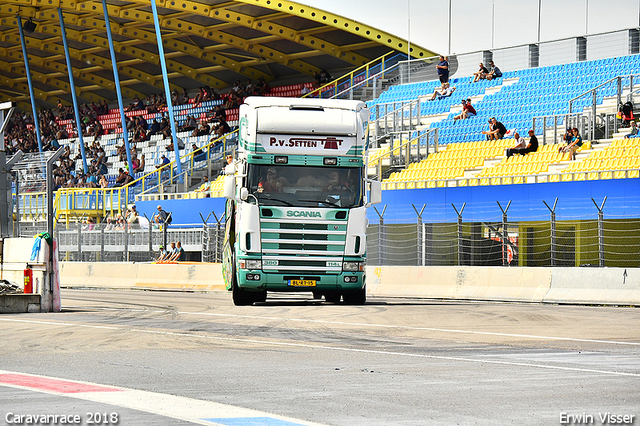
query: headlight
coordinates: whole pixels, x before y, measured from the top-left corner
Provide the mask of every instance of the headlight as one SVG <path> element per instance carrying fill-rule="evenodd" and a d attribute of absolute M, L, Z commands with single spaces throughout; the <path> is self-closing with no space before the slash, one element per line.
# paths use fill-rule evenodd
<path fill-rule="evenodd" d="M 241 260 L 240 263 L 240 268 L 243 269 L 262 269 L 262 261 L 260 260 L 253 260 L 247 259 L 245 260 Z"/>
<path fill-rule="evenodd" d="M 343 262 L 343 271 L 350 272 L 354 272 L 363 271 L 364 269 L 364 263 L 362 262 Z"/>

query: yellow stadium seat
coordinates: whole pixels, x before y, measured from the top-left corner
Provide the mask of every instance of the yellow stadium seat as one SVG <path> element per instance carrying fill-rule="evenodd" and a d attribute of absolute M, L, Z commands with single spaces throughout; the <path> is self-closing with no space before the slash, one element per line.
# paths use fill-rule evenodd
<path fill-rule="evenodd" d="M 478 186 L 479 184 L 479 179 L 475 178 L 470 178 L 472 179 L 468 179 L 468 186 Z"/>
<path fill-rule="evenodd" d="M 634 170 L 629 170 L 628 173 L 628 177 L 631 178 L 636 178 L 640 177 L 640 170 L 636 170 L 638 169 Z"/>
<path fill-rule="evenodd" d="M 613 174 L 613 178 L 616 179 L 622 179 L 626 177 L 626 171 L 622 170 L 618 171 L 614 171 Z"/>
<path fill-rule="evenodd" d="M 600 172 L 600 179 L 612 179 L 612 173 L 614 173 L 610 171 Z"/>

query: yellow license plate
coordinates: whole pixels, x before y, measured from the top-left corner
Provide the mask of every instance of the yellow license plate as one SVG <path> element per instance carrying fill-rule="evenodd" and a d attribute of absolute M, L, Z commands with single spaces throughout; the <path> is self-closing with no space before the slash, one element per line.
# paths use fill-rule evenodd
<path fill-rule="evenodd" d="M 288 280 L 288 284 L 289 286 L 298 287 L 311 287 L 316 286 L 316 281 L 314 280 Z"/>

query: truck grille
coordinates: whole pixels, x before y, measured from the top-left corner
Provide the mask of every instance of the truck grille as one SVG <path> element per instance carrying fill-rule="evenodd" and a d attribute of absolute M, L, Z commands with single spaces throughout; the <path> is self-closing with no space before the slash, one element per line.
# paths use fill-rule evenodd
<path fill-rule="evenodd" d="M 310 223 L 304 219 L 290 218 L 269 218 L 261 217 L 261 239 L 263 263 L 263 270 L 281 273 L 293 273 L 298 274 L 308 272 L 339 274 L 342 270 L 342 264 L 345 247 L 347 220 L 314 220 Z"/>

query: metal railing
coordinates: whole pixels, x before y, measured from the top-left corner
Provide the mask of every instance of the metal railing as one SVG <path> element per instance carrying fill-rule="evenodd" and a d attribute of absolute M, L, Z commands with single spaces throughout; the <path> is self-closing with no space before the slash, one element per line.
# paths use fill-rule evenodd
<path fill-rule="evenodd" d="M 180 180 L 176 171 L 175 160 L 150 172 L 122 187 L 98 188 L 60 188 L 54 195 L 54 214 L 56 218 L 64 217 L 67 225 L 71 218 L 86 216 L 99 216 L 103 217 L 109 214 L 122 214 L 129 204 L 135 203 L 137 195 L 153 192 L 162 192 L 170 185 L 177 185 Z M 211 141 L 200 149 L 184 155 L 180 159 L 184 165 L 183 178 L 184 183 L 188 188 L 189 178 L 194 170 L 207 168 L 210 175 L 213 160 L 220 159 L 228 147 L 228 143 L 238 134 L 236 130 Z M 44 192 L 19 193 L 18 201 L 18 210 L 21 221 L 38 220 L 45 220 L 47 215 L 47 198 Z"/>
<path fill-rule="evenodd" d="M 343 97 L 346 92 L 350 94 L 349 99 L 353 99 L 353 90 L 358 87 L 368 87 L 372 80 L 373 74 L 378 78 L 384 78 L 385 74 L 389 72 L 389 67 L 395 65 L 398 61 L 400 57 L 407 57 L 392 51 L 363 65 L 348 73 L 330 82 L 323 85 L 302 96 L 305 97 L 330 98 Z"/>
<path fill-rule="evenodd" d="M 406 168 L 411 162 L 418 162 L 427 158 L 430 154 L 429 145 L 433 146 L 433 153 L 438 152 L 438 128 L 413 131 L 400 131 L 393 135 L 398 137 L 396 145 L 396 137 L 391 138 L 388 151 L 383 154 L 368 161 L 368 167 L 376 167 L 376 173 L 375 178 L 381 180 L 383 173 L 383 163 L 387 162 L 390 168 Z M 403 141 L 403 135 L 407 135 L 407 140 Z"/>

